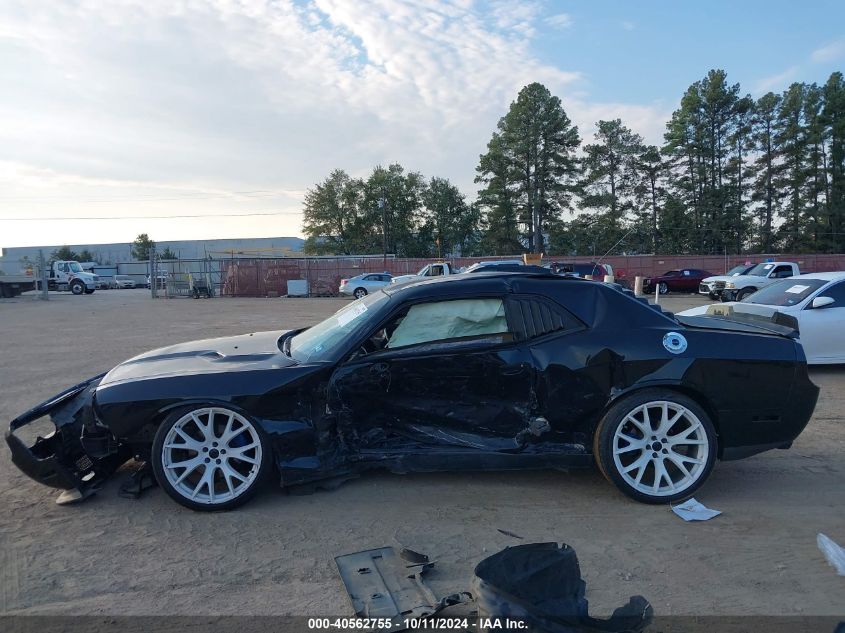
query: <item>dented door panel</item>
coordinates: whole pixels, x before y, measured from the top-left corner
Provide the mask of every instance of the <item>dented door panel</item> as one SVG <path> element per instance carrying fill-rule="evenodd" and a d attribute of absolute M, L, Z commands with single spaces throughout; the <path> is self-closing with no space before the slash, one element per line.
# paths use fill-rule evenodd
<path fill-rule="evenodd" d="M 524 347 L 513 345 L 502 348 L 477 350 L 457 349 L 435 353 L 420 353 L 409 350 L 376 354 L 367 362 L 355 361 L 337 370 L 330 386 L 330 396 L 343 412 L 344 433 L 355 438 L 360 449 L 406 445 L 456 446 L 488 450 L 516 450 L 531 420 L 534 374 L 529 353 Z"/>

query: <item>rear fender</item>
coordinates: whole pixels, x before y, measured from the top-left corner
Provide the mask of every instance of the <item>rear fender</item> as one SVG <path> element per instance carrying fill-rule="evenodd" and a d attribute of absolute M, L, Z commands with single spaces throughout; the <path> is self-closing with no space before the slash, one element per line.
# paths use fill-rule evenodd
<path fill-rule="evenodd" d="M 721 458 L 722 451 L 720 438 L 721 434 L 718 412 L 709 399 L 699 392 L 685 385 L 679 380 L 659 380 L 635 384 L 628 388 L 614 392 L 599 416 L 599 420 L 603 419 L 610 409 L 624 399 L 646 389 L 667 389 L 683 395 L 695 401 L 708 415 L 716 431 L 719 450 L 718 456 Z"/>

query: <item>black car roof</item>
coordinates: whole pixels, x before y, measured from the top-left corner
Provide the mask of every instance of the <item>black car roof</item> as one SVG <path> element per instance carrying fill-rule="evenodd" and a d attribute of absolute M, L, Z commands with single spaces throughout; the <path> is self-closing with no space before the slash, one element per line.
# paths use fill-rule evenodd
<path fill-rule="evenodd" d="M 386 293 L 403 301 L 463 295 L 498 293 L 522 293 L 548 296 L 565 307 L 586 324 L 594 324 L 600 321 L 620 327 L 628 325 L 655 323 L 673 317 L 658 306 L 649 304 L 647 300 L 634 297 L 633 293 L 610 284 L 550 273 L 528 273 L 505 271 L 452 275 L 414 282 L 384 289 Z"/>

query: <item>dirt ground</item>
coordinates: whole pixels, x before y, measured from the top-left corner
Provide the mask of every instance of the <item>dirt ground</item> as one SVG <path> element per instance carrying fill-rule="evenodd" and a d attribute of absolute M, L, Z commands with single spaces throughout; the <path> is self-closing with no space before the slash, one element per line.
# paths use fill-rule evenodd
<path fill-rule="evenodd" d="M 437 563 L 428 580 L 437 595 L 468 589 L 473 567 L 480 559 L 509 545 L 530 541 L 564 541 L 577 549 L 593 612 L 607 613 L 636 593 L 648 597 L 659 615 L 845 615 L 845 582 L 825 562 L 815 543 L 819 531 L 845 545 L 845 366 L 812 370 L 812 378 L 823 390 L 813 420 L 791 449 L 718 465 L 697 499 L 724 514 L 706 523 L 684 523 L 666 507 L 638 504 L 621 495 L 595 471 L 411 475 L 370 474 L 330 492 L 297 497 L 271 487 L 237 512 L 214 514 L 195 513 L 176 504 L 157 488 L 136 501 L 117 497 L 120 475 L 94 497 L 76 506 L 55 505 L 56 492 L 27 479 L 12 465 L 5 444 L 0 449 L 0 614 L 206 614 L 350 615 L 351 611 L 332 557 L 392 543 L 425 552 Z M 28 296 L 0 302 L 0 420 L 7 421 L 55 393 L 144 350 L 186 340 L 303 326 L 330 314 L 344 302 L 330 299 L 150 299 L 146 291 L 110 290 L 83 297 L 55 293 L 46 304 Z M 696 296 L 665 298 L 667 308 L 678 310 L 701 302 Z M 524 537 L 524 542 L 500 533 L 499 528 Z"/>

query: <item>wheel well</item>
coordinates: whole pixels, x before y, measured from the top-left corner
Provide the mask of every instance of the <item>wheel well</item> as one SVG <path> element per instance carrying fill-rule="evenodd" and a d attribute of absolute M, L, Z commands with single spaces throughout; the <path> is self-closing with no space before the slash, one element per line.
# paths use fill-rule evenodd
<path fill-rule="evenodd" d="M 722 453 L 720 424 L 716 409 L 712 405 L 701 393 L 687 387 L 681 385 L 671 384 L 649 384 L 633 388 L 620 394 L 609 402 L 602 411 L 599 420 L 603 419 L 609 410 L 621 400 L 647 389 L 662 389 L 677 392 L 690 398 L 703 408 L 709 417 L 716 432 L 717 450 L 717 455 L 721 459 Z M 599 424 L 592 430 L 594 436 Z"/>

